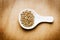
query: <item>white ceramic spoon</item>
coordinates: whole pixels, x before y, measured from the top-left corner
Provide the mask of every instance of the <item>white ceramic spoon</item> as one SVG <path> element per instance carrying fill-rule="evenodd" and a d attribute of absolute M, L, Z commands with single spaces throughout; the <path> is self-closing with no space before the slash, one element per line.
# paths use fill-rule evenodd
<path fill-rule="evenodd" d="M 42 22 L 48 22 L 49 23 L 54 21 L 53 17 L 51 16 L 41 16 L 37 14 L 39 13 L 37 13 L 32 9 L 25 9 L 21 11 L 20 11 L 18 19 L 20 24 L 22 28 L 27 29 L 32 29 L 36 27 L 36 25 Z M 23 11 L 27 11 L 25 10 L 31 11 L 34 16 L 34 24 L 32 26 L 28 27 L 23 26 L 23 25 L 20 20 L 21 20 L 21 14 Z"/>

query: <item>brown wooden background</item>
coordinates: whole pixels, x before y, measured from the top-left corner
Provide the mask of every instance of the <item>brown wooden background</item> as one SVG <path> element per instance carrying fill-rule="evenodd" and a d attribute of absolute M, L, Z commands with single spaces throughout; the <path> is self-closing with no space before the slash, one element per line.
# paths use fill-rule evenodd
<path fill-rule="evenodd" d="M 60 0 L 0 0 L 0 40 L 59 40 L 60 38 Z M 39 15 L 44 16 L 53 16 L 54 18 L 54 23 L 53 24 L 45 23 L 39 24 L 35 29 L 28 31 L 23 30 L 20 26 L 18 22 L 18 15 L 21 9 L 22 10 L 26 8 L 30 8 L 35 10 Z"/>

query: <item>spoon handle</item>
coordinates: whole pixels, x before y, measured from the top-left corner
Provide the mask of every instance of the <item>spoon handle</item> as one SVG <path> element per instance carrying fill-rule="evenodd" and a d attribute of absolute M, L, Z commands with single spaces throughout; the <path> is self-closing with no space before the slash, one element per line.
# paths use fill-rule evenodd
<path fill-rule="evenodd" d="M 54 20 L 55 19 L 51 16 L 40 16 L 40 22 L 53 22 Z"/>

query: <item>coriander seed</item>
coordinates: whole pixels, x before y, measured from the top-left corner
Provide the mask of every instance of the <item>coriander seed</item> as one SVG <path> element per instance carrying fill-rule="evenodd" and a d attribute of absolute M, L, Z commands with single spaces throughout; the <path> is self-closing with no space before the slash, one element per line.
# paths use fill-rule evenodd
<path fill-rule="evenodd" d="M 31 11 L 25 10 L 27 11 L 22 12 L 21 17 L 21 22 L 24 26 L 28 27 L 33 25 L 34 23 L 34 16 Z"/>

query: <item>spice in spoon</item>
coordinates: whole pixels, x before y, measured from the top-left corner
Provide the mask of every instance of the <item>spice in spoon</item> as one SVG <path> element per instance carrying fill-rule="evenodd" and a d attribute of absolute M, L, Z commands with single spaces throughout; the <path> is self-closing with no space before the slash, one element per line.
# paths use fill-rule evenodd
<path fill-rule="evenodd" d="M 27 11 L 22 12 L 21 17 L 21 22 L 24 26 L 28 27 L 33 25 L 34 23 L 34 16 L 31 11 L 25 10 Z"/>

